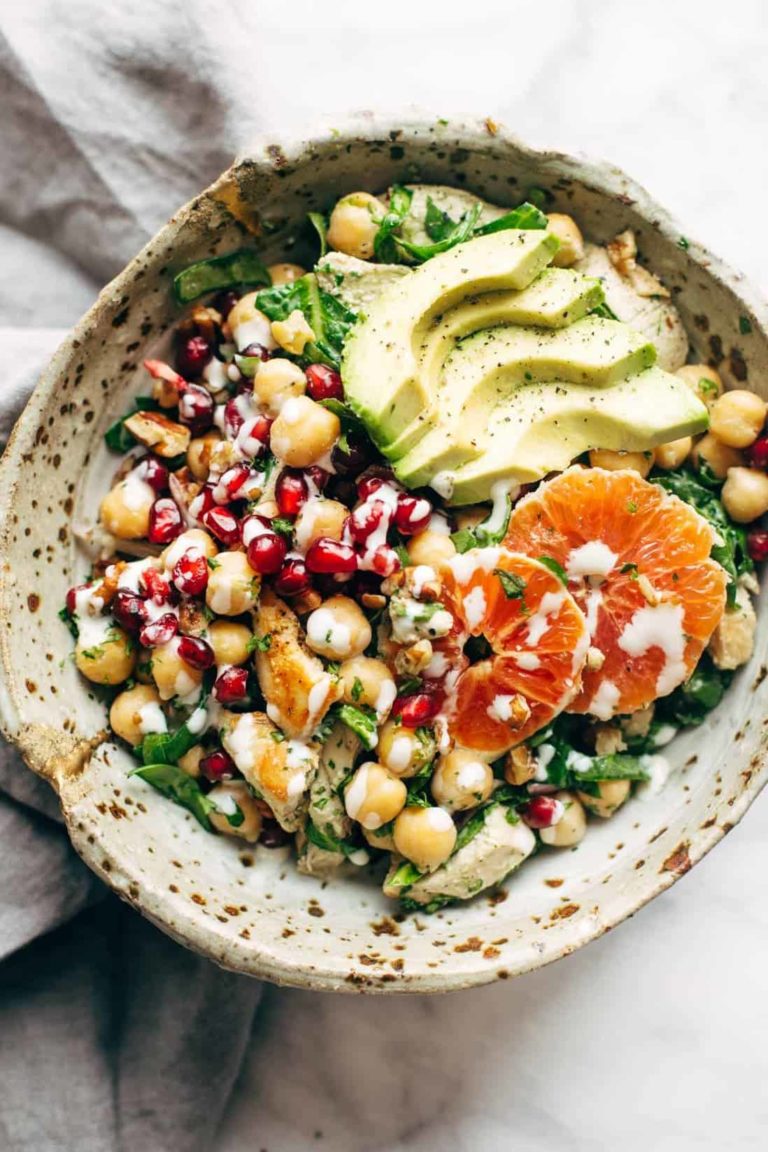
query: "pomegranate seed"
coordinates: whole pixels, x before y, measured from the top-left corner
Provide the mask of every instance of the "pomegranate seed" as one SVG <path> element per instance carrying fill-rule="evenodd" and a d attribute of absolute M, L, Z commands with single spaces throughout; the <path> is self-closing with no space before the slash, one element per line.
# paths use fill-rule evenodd
<path fill-rule="evenodd" d="M 151 456 L 146 456 L 139 463 L 135 470 L 138 476 L 152 487 L 157 494 L 167 490 L 169 485 L 169 471 L 159 460 Z"/>
<path fill-rule="evenodd" d="M 208 341 L 202 335 L 196 335 L 189 338 L 182 343 L 177 352 L 177 367 L 180 373 L 186 377 L 199 375 L 212 357 L 212 349 Z"/>
<path fill-rule="evenodd" d="M 365 543 L 373 532 L 377 530 L 387 509 L 381 501 L 373 500 L 356 507 L 346 521 L 346 525 L 352 538 L 360 543 Z"/>
<path fill-rule="evenodd" d="M 352 432 L 348 432 L 346 439 L 347 448 L 342 448 L 338 443 L 334 448 L 331 455 L 331 461 L 335 472 L 341 475 L 357 475 L 364 469 L 370 457 L 370 445 Z"/>
<path fill-rule="evenodd" d="M 266 575 L 277 573 L 281 569 L 287 553 L 287 543 L 283 537 L 272 531 L 266 531 L 253 538 L 247 548 L 247 555 L 250 566 L 259 574 Z"/>
<path fill-rule="evenodd" d="M 90 587 L 87 583 L 81 585 L 71 587 L 67 592 L 65 600 L 67 609 L 71 614 L 75 614 L 76 610 L 76 594 L 80 591 Z"/>
<path fill-rule="evenodd" d="M 219 749 L 202 758 L 199 765 L 202 775 L 208 780 L 213 783 L 234 778 L 236 767 L 231 757 L 223 750 Z"/>
<path fill-rule="evenodd" d="M 353 548 L 349 545 L 331 538 L 321 537 L 313 542 L 306 554 L 306 566 L 310 572 L 328 574 L 351 573 L 357 570 L 357 558 Z"/>
<path fill-rule="evenodd" d="M 181 513 L 175 502 L 169 497 L 162 497 L 155 501 L 150 510 L 149 525 L 147 538 L 151 543 L 160 544 L 168 544 L 182 532 L 184 525 Z"/>
<path fill-rule="evenodd" d="M 407 494 L 403 494 L 398 497 L 398 502 L 395 512 L 394 521 L 395 525 L 402 535 L 413 535 L 424 530 L 428 525 L 433 511 L 432 506 L 427 499 L 415 497 Z"/>
<path fill-rule="evenodd" d="M 230 289 L 222 292 L 217 295 L 214 300 L 213 306 L 221 315 L 223 319 L 227 318 L 229 313 L 238 301 L 240 297 L 238 293 Z"/>
<path fill-rule="evenodd" d="M 760 529 L 754 529 L 747 534 L 747 546 L 749 554 L 752 560 L 759 563 L 768 559 L 768 531 Z"/>
<path fill-rule="evenodd" d="M 273 849 L 282 847 L 290 841 L 290 836 L 274 819 L 265 819 L 262 826 L 262 830 L 258 842 L 268 849 Z"/>
<path fill-rule="evenodd" d="M 258 457 L 264 453 L 269 442 L 270 429 L 273 421 L 262 415 L 258 415 L 247 420 L 242 424 L 236 436 L 237 447 L 244 455 L 251 459 Z"/>
<path fill-rule="evenodd" d="M 146 647 L 155 647 L 165 644 L 171 640 L 178 630 L 178 618 L 171 613 L 167 613 L 152 622 L 145 624 L 139 632 L 139 639 L 141 644 Z"/>
<path fill-rule="evenodd" d="M 761 435 L 746 451 L 746 459 L 750 467 L 764 470 L 768 470 L 768 435 Z"/>
<path fill-rule="evenodd" d="M 195 637 L 187 636 L 181 636 L 178 645 L 178 653 L 181 659 L 194 668 L 200 670 L 206 670 L 213 665 L 215 658 L 214 651 L 206 641 Z"/>
<path fill-rule="evenodd" d="M 250 475 L 250 467 L 244 463 L 239 463 L 230 468 L 223 474 L 215 485 L 212 493 L 214 501 L 219 505 L 226 504 L 230 501 L 238 498 L 237 494 Z"/>
<path fill-rule="evenodd" d="M 240 406 L 238 402 L 239 398 L 235 397 L 227 401 L 224 410 L 224 419 L 225 431 L 228 437 L 234 439 L 245 421 L 245 417 L 240 410 Z"/>
<path fill-rule="evenodd" d="M 552 796 L 540 795 L 534 797 L 520 810 L 524 822 L 530 827 L 538 829 L 549 827 L 556 823 L 563 810 L 562 803 Z"/>
<path fill-rule="evenodd" d="M 284 595 L 296 595 L 308 589 L 311 584 L 306 565 L 303 559 L 293 557 L 285 561 L 274 583 L 275 590 Z"/>
<path fill-rule="evenodd" d="M 270 354 L 269 350 L 258 342 L 252 342 L 238 354 L 244 357 L 254 358 L 258 358 L 262 361 L 266 361 L 270 359 Z"/>
<path fill-rule="evenodd" d="M 207 559 L 205 555 L 188 552 L 181 556 L 173 569 L 172 578 L 175 585 L 182 593 L 192 596 L 200 595 L 207 588 L 209 572 Z"/>
<path fill-rule="evenodd" d="M 226 545 L 231 546 L 239 542 L 240 538 L 240 530 L 238 521 L 234 514 L 228 509 L 223 507 L 213 507 L 203 514 L 202 521 L 206 528 L 219 540 Z"/>
<path fill-rule="evenodd" d="M 161 573 L 155 568 L 147 568 L 141 573 L 140 582 L 144 588 L 149 598 L 155 603 L 159 605 L 170 601 L 172 596 L 171 588 L 169 583 Z"/>
<path fill-rule="evenodd" d="M 189 384 L 180 396 L 178 414 L 179 422 L 187 426 L 196 434 L 202 433 L 212 426 L 215 407 L 212 396 L 206 389 L 199 385 Z"/>
<path fill-rule="evenodd" d="M 378 490 L 387 482 L 383 477 L 376 475 L 368 475 L 358 481 L 357 490 L 360 501 L 365 501 Z"/>
<path fill-rule="evenodd" d="M 421 692 L 408 696 L 397 697 L 392 708 L 392 716 L 400 719 L 403 726 L 409 728 L 416 728 L 430 721 L 439 713 L 442 703 L 442 694 Z"/>
<path fill-rule="evenodd" d="M 311 465 L 304 470 L 305 475 L 310 484 L 314 486 L 318 492 L 324 491 L 330 478 L 331 474 L 317 465 Z"/>
<path fill-rule="evenodd" d="M 293 518 L 297 515 L 309 496 L 309 490 L 305 479 L 299 471 L 291 469 L 285 469 L 280 472 L 275 485 L 275 498 L 281 516 Z"/>
<path fill-rule="evenodd" d="M 224 670 L 218 677 L 214 685 L 213 694 L 220 703 L 225 704 L 239 702 L 247 697 L 247 684 L 248 674 L 247 669 L 239 667 L 231 667 Z"/>
<path fill-rule="evenodd" d="M 313 364 L 308 366 L 305 372 L 307 384 L 307 392 L 313 400 L 318 401 L 329 399 L 344 400 L 344 391 L 340 375 L 332 369 L 322 364 Z"/>
<path fill-rule="evenodd" d="M 121 589 L 117 592 L 110 606 L 116 622 L 130 634 L 136 634 L 147 620 L 147 609 L 143 599 L 130 591 Z"/>
<path fill-rule="evenodd" d="M 215 503 L 213 495 L 213 489 L 211 485 L 206 485 L 192 500 L 189 505 L 188 511 L 190 516 L 196 520 L 201 521 L 204 514 L 214 507 Z"/>
<path fill-rule="evenodd" d="M 401 568 L 401 561 L 394 549 L 386 545 L 383 545 L 376 549 L 371 560 L 371 566 L 373 571 L 381 577 L 386 577 L 390 576 Z"/>

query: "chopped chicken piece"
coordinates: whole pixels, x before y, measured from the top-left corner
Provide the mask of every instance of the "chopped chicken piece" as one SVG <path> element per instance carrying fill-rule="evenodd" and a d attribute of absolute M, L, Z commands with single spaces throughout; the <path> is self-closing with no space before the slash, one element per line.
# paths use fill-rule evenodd
<path fill-rule="evenodd" d="M 310 787 L 318 767 L 318 753 L 311 747 L 297 740 L 280 739 L 281 734 L 266 715 L 257 712 L 241 713 L 223 712 L 220 731 L 223 746 L 256 793 L 266 801 L 280 825 L 288 832 L 296 831 L 301 825 L 306 811 Z"/>

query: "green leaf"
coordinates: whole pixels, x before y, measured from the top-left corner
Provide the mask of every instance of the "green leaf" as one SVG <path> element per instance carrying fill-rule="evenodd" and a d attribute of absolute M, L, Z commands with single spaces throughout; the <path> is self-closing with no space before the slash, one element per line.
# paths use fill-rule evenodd
<path fill-rule="evenodd" d="M 364 687 L 361 680 L 356 676 L 353 681 L 351 692 L 351 696 L 354 703 L 357 703 L 364 691 Z"/>
<path fill-rule="evenodd" d="M 256 299 L 256 305 L 271 320 L 285 320 L 295 310 L 301 311 L 314 333 L 315 341 L 307 344 L 300 360 L 305 363 L 322 362 L 335 369 L 339 368 L 341 352 L 348 333 L 357 318 L 339 299 L 320 289 L 313 273 L 309 273 L 292 283 L 278 286 L 259 292 Z"/>
<path fill-rule="evenodd" d="M 58 613 L 59 617 L 69 630 L 73 638 L 78 639 L 79 635 L 79 629 L 76 618 L 65 605 Z"/>
<path fill-rule="evenodd" d="M 414 777 L 406 781 L 407 789 L 407 795 L 406 806 L 413 807 L 429 808 L 433 806 L 433 801 L 429 787 L 432 773 L 431 764 L 428 764 Z"/>
<path fill-rule="evenodd" d="M 325 217 L 322 213 L 316 212 L 310 212 L 306 215 L 308 219 L 318 235 L 320 246 L 319 258 L 322 258 L 328 252 L 327 231 L 327 222 Z"/>
<path fill-rule="evenodd" d="M 403 910 L 416 913 L 433 914 L 440 910 L 446 906 L 455 902 L 453 897 L 445 896 L 436 896 L 428 904 L 422 904 L 410 898 L 406 895 L 401 895 L 400 900 L 400 904 Z"/>
<path fill-rule="evenodd" d="M 247 652 L 251 654 L 256 651 L 263 652 L 267 652 L 271 648 L 272 640 L 271 634 L 266 634 L 262 636 L 254 635 L 250 637 L 246 645 Z"/>
<path fill-rule="evenodd" d="M 427 197 L 427 203 L 424 224 L 425 230 L 432 241 L 442 241 L 455 229 L 456 223 L 449 215 L 436 206 L 431 197 Z"/>
<path fill-rule="evenodd" d="M 538 556 L 537 560 L 554 573 L 563 584 L 567 586 L 568 580 L 566 572 L 560 563 L 550 556 Z"/>
<path fill-rule="evenodd" d="M 125 421 L 137 412 L 158 410 L 159 404 L 151 397 L 142 396 L 134 398 L 133 408 L 110 427 L 104 435 L 105 443 L 110 450 L 120 454 L 124 454 L 134 448 L 137 442 L 133 436 L 125 427 Z"/>
<path fill-rule="evenodd" d="M 527 196 L 527 201 L 531 204 L 543 211 L 553 198 L 549 192 L 543 188 L 534 186 L 528 189 Z"/>
<path fill-rule="evenodd" d="M 270 521 L 270 525 L 273 531 L 290 540 L 293 536 L 294 526 L 290 520 L 279 516 L 273 517 Z"/>
<path fill-rule="evenodd" d="M 617 320 L 619 319 L 607 303 L 604 301 L 591 310 L 590 315 L 613 320 Z"/>
<path fill-rule="evenodd" d="M 175 764 L 163 762 L 149 763 L 130 772 L 131 776 L 139 776 L 162 794 L 191 812 L 202 826 L 207 830 L 211 831 L 210 813 L 217 810 L 215 805 L 202 791 L 198 782 Z"/>
<path fill-rule="evenodd" d="M 338 718 L 359 737 L 365 749 L 369 751 L 376 747 L 378 722 L 375 713 L 370 709 L 364 710 L 350 703 L 341 703 L 336 710 Z"/>
<path fill-rule="evenodd" d="M 476 229 L 474 235 L 479 236 L 486 235 L 509 229 L 542 230 L 547 228 L 548 224 L 547 216 L 534 204 L 526 201 L 503 216 Z"/>
<path fill-rule="evenodd" d="M 451 539 L 459 553 L 463 553 L 475 547 L 488 547 L 501 543 L 506 535 L 512 510 L 512 497 L 507 494 L 505 511 L 501 524 L 498 528 L 490 529 L 488 525 L 492 522 L 494 515 L 493 509 L 485 519 L 472 528 L 461 529 L 451 534 Z"/>
<path fill-rule="evenodd" d="M 745 315 L 739 315 L 739 330 L 742 335 L 751 334 L 753 330 L 750 319 Z"/>
<path fill-rule="evenodd" d="M 457 224 L 440 240 L 428 245 L 418 245 L 395 236 L 395 242 L 399 248 L 405 252 L 418 262 L 424 262 L 442 253 L 471 238 L 475 233 L 475 229 L 481 210 L 480 204 L 475 204 L 463 215 Z"/>
<path fill-rule="evenodd" d="M 420 879 L 422 874 L 413 864 L 405 860 L 388 880 L 387 887 L 397 889 L 406 889 L 410 887 Z"/>
<path fill-rule="evenodd" d="M 705 654 L 688 680 L 669 695 L 656 702 L 656 713 L 659 719 L 677 726 L 698 726 L 720 702 L 732 678 L 732 674 L 718 670 L 712 662 L 710 657 Z"/>
<path fill-rule="evenodd" d="M 504 594 L 507 599 L 523 599 L 526 591 L 526 583 L 519 575 L 512 573 L 500 568 L 496 568 L 493 573 L 499 578 Z"/>
<path fill-rule="evenodd" d="M 197 262 L 189 266 L 175 276 L 173 282 L 173 289 L 177 302 L 184 305 L 207 293 L 240 286 L 270 285 L 271 279 L 266 268 L 253 251 L 242 249 L 223 256 Z"/>
<path fill-rule="evenodd" d="M 187 723 L 183 723 L 174 733 L 151 733 L 145 736 L 143 742 L 137 750 L 140 754 L 145 765 L 167 764 L 174 765 L 195 745 L 200 742 L 202 732 L 190 732 Z M 198 708 L 203 706 L 202 700 Z"/>
<path fill-rule="evenodd" d="M 374 255 L 376 260 L 381 263 L 398 263 L 398 254 L 395 233 L 401 226 L 409 213 L 413 194 L 411 190 L 399 185 L 394 185 L 391 190 L 389 207 L 380 224 L 374 242 Z"/>
<path fill-rule="evenodd" d="M 597 756 L 592 758 L 592 766 L 585 771 L 572 771 L 573 783 L 577 784 L 582 781 L 598 781 L 624 779 L 634 781 L 643 781 L 649 778 L 648 770 L 643 768 L 638 758 L 629 754 L 618 753 L 606 756 Z"/>
<path fill-rule="evenodd" d="M 464 848 L 469 843 L 483 830 L 486 817 L 491 807 L 487 805 L 471 814 L 459 830 L 457 836 L 454 849 L 452 855 Z"/>

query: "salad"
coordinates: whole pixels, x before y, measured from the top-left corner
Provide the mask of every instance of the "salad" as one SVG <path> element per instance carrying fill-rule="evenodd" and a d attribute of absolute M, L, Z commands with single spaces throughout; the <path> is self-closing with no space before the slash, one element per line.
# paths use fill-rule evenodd
<path fill-rule="evenodd" d="M 117 466 L 97 522 L 78 531 L 93 567 L 87 582 L 69 590 L 61 615 L 75 637 L 75 665 L 108 703 L 111 734 L 136 758 L 132 774 L 190 812 L 208 832 L 271 848 L 293 842 L 300 871 L 320 878 L 380 858 L 387 865 L 383 891 L 407 908 L 431 911 L 497 885 L 534 852 L 577 846 L 593 819 L 609 819 L 635 791 L 661 788 L 669 768 L 662 751 L 680 728 L 698 725 L 720 701 L 735 670 L 752 656 L 755 628 L 756 563 L 768 557 L 768 441 L 765 402 L 747 389 L 725 391 L 716 367 L 688 362 L 688 339 L 665 286 L 641 262 L 629 230 L 604 246 L 586 243 L 575 220 L 547 210 L 548 194 L 535 188 L 517 209 L 498 208 L 461 189 L 416 185 L 342 196 L 328 217 L 312 213 L 320 250 L 313 267 L 263 263 L 250 248 L 185 267 L 172 280 L 179 314 L 168 359 L 146 358 L 143 392 L 105 436 Z"/>

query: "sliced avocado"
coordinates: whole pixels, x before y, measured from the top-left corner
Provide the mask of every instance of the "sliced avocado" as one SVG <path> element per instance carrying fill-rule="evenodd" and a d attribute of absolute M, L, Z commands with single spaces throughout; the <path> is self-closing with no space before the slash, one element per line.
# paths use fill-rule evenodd
<path fill-rule="evenodd" d="M 536 843 L 534 833 L 521 821 L 509 823 L 506 809 L 498 804 L 487 811 L 483 826 L 477 834 L 435 871 L 421 878 L 406 891 L 409 900 L 426 905 L 438 898 L 467 899 L 500 882 L 532 853 Z"/>
<path fill-rule="evenodd" d="M 386 288 L 363 320 L 353 329 L 345 347 L 342 368 L 347 400 L 367 425 L 373 439 L 383 451 L 421 417 L 423 423 L 435 402 L 431 382 L 420 372 L 418 354 L 435 319 L 469 295 L 527 287 L 551 260 L 559 244 L 554 236 L 543 230 L 509 230 L 470 240 L 425 263 L 408 276 Z"/>
<path fill-rule="evenodd" d="M 590 315 L 566 328 L 553 330 L 510 325 L 478 331 L 457 345 L 440 368 L 432 371 L 440 420 L 394 467 L 401 482 L 414 487 L 427 484 L 433 475 L 479 457 L 486 451 L 488 425 L 495 408 L 517 393 L 529 391 L 534 385 L 552 382 L 568 395 L 572 384 L 600 391 L 654 364 L 655 348 L 624 324 Z M 544 472 L 553 470 L 545 460 Z"/>
<path fill-rule="evenodd" d="M 655 366 L 606 388 L 551 383 L 526 386 L 494 410 L 485 435 L 483 453 L 456 468 L 453 473 L 442 476 L 439 482 L 453 505 L 462 505 L 490 499 L 492 485 L 502 478 L 524 483 L 541 479 L 547 472 L 564 470 L 579 454 L 596 447 L 617 451 L 645 451 L 658 444 L 704 431 L 708 425 L 707 410 L 689 388 L 676 377 Z"/>

